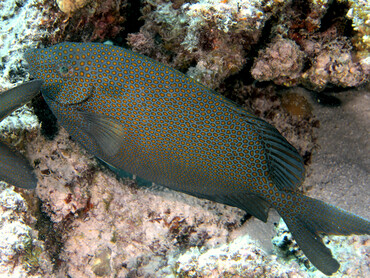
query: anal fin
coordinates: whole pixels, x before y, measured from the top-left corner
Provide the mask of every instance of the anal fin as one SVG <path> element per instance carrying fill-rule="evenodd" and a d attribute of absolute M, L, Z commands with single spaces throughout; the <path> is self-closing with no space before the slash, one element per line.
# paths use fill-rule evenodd
<path fill-rule="evenodd" d="M 257 196 L 252 194 L 241 194 L 234 196 L 235 195 L 219 196 L 214 201 L 219 202 L 232 206 L 237 207 L 243 210 L 262 221 L 267 222 L 269 208 L 271 207 L 269 203 Z"/>

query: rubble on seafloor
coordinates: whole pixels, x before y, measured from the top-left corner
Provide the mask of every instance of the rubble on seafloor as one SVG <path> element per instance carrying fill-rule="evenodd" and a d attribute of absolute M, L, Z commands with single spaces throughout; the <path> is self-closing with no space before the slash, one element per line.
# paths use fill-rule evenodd
<path fill-rule="evenodd" d="M 273 242 L 278 248 L 273 251 L 264 249 L 247 234 L 236 238 L 233 233 L 241 229 L 240 221 L 244 214 L 240 210 L 165 189 L 140 187 L 130 180 L 119 180 L 70 139 L 62 128 L 52 141 L 40 135 L 40 124 L 30 107 L 26 105 L 4 120 L 0 126 L 2 137 L 20 150 L 30 159 L 40 181 L 34 194 L 2 183 L 0 187 L 0 277 L 163 277 L 318 277 L 322 274 L 312 268 L 299 251 L 286 228 L 280 223 Z M 266 80 L 285 87 L 301 85 L 319 92 L 331 86 L 355 87 L 365 83 L 369 78 L 369 6 L 368 1 L 305 1 L 211 0 L 187 1 L 144 0 L 139 8 L 142 14 L 136 31 L 127 34 L 128 43 L 134 50 L 177 68 L 210 87 L 220 89 L 224 94 L 249 107 L 260 116 L 275 124 L 308 160 L 315 146 L 312 126 L 318 127 L 308 96 L 295 89 L 280 91 L 280 95 L 273 89 L 263 90 L 240 82 L 224 85 L 228 78 L 238 74 L 240 79 Z M 129 29 L 132 1 L 36 0 L 8 0 L 0 3 L 0 53 L 1 89 L 6 89 L 13 83 L 28 77 L 21 54 L 22 49 L 40 44 L 48 45 L 66 40 L 87 41 L 101 41 L 110 40 L 123 44 L 127 37 L 119 37 Z M 369 270 L 368 256 L 369 240 L 364 237 L 332 237 L 325 239 L 342 266 L 336 277 L 365 277 Z M 332 21 L 326 17 L 336 8 L 343 11 Z"/>

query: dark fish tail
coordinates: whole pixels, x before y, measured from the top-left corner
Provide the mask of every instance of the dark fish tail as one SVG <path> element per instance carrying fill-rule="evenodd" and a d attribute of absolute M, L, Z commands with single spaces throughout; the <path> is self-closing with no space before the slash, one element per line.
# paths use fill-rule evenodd
<path fill-rule="evenodd" d="M 37 185 L 37 179 L 32 167 L 24 157 L 6 144 L 0 141 L 0 179 L 18 187 L 29 189 L 34 189 Z M 33 97 L 37 95 L 44 81 L 39 79 L 26 82 L 18 86 L 0 93 L 0 122 L 2 120 L 16 109 L 32 99 Z"/>
<path fill-rule="evenodd" d="M 0 141 L 0 180 L 3 180 L 15 186 L 22 188 L 28 189 L 32 189 L 36 188 L 37 184 L 37 178 L 34 172 L 32 167 L 26 159 L 21 154 L 17 152 L 11 147 L 4 143 Z"/>
<path fill-rule="evenodd" d="M 35 80 L 29 81 L 8 90 L 4 91 L 0 93 L 0 121 L 22 105 L 29 101 L 38 94 L 43 83 L 43 80 L 37 79 Z"/>
<path fill-rule="evenodd" d="M 279 202 L 274 206 L 287 225 L 294 238 L 304 253 L 314 266 L 327 275 L 331 275 L 339 269 L 340 265 L 333 257 L 330 249 L 325 246 L 319 233 L 339 235 L 364 234 L 370 234 L 370 222 L 363 218 L 355 215 L 337 207 L 309 197 L 293 192 L 282 192 L 283 202 Z"/>

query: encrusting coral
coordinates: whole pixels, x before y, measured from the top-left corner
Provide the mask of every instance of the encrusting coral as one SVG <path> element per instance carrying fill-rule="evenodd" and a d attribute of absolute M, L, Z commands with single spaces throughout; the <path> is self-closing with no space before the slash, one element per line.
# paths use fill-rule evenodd
<path fill-rule="evenodd" d="M 108 38 L 111 39 L 117 36 L 124 28 L 124 22 L 126 21 L 127 7 L 127 0 L 105 0 L 101 1 L 71 0 L 59 0 L 57 7 L 54 1 L 47 1 L 39 6 L 43 16 L 40 28 L 48 30 L 48 35 L 45 42 L 54 44 L 58 42 L 67 40 L 90 41 L 98 40 L 102 41 Z"/>
<path fill-rule="evenodd" d="M 189 75 L 211 88 L 215 88 L 227 77 L 239 71 L 245 63 L 249 51 L 252 45 L 258 42 L 264 24 L 271 14 L 271 12 L 264 13 L 264 8 L 260 1 L 254 0 L 241 2 L 237 0 L 224 1 L 212 0 L 204 0 L 193 3 L 186 3 L 186 1 L 177 1 L 176 3 L 159 1 L 144 1 L 143 15 L 144 23 L 139 33 L 129 35 L 128 40 L 133 49 L 147 54 L 179 69 L 187 70 Z M 266 6 L 270 5 L 274 8 L 283 4 L 279 1 L 267 1 Z M 153 42 L 147 45 L 142 41 Z M 159 58 L 158 53 L 162 53 Z"/>
<path fill-rule="evenodd" d="M 314 59 L 312 59 L 312 67 L 310 68 L 302 74 L 302 81 L 304 85 L 309 88 L 318 91 L 322 90 L 329 84 L 344 87 L 355 87 L 363 84 L 368 81 L 370 71 L 367 74 L 365 69 L 359 62 L 355 60 L 351 52 L 352 48 L 349 41 L 345 38 L 342 37 L 335 40 L 324 43 L 318 48 L 315 50 L 316 54 Z"/>
<path fill-rule="evenodd" d="M 261 81 L 273 80 L 277 85 L 293 86 L 299 83 L 304 60 L 304 53 L 294 41 L 287 39 L 276 39 L 265 49 L 259 53 L 259 56 L 254 65 L 251 72 L 254 78 Z"/>
<path fill-rule="evenodd" d="M 271 43 L 261 51 L 256 59 L 251 73 L 256 80 L 263 81 L 270 80 L 279 85 L 290 86 L 301 85 L 312 90 L 321 91 L 329 86 L 354 87 L 365 84 L 370 76 L 368 59 L 369 55 L 363 51 L 363 44 L 359 45 L 354 39 L 355 48 L 348 37 L 349 24 L 344 18 L 346 9 L 351 15 L 353 10 L 359 8 L 354 3 L 342 1 L 339 4 L 336 0 L 330 5 L 325 5 L 320 1 L 312 1 L 306 2 L 300 1 L 292 2 L 286 5 L 284 11 L 278 19 L 276 24 L 273 28 L 275 34 Z M 282 52 L 286 59 L 273 54 L 277 49 L 281 49 L 282 40 L 295 44 L 291 48 L 291 57 Z M 354 37 L 367 38 L 360 34 L 359 29 L 363 30 L 367 28 L 355 27 L 354 31 L 358 32 Z M 289 78 L 285 77 L 289 63 L 292 69 L 288 74 Z"/>
<path fill-rule="evenodd" d="M 269 36 L 272 42 L 261 49 L 252 69 L 252 76 L 259 81 L 272 81 L 278 85 L 293 86 L 301 84 L 310 89 L 320 91 L 331 85 L 346 87 L 363 85 L 369 77 L 368 53 L 364 51 L 368 34 L 366 16 L 359 12 L 359 6 L 368 9 L 368 5 L 351 1 L 344 3 L 321 1 L 269 1 L 262 3 L 258 1 L 221 1 L 206 0 L 193 3 L 178 2 L 147 1 L 143 11 L 145 21 L 139 33 L 129 34 L 128 40 L 133 49 L 162 61 L 188 73 L 192 77 L 212 88 L 216 88 L 226 78 L 241 70 L 250 60 L 251 47 L 258 45 L 266 23 L 272 24 Z M 353 18 L 354 31 L 358 31 L 354 42 L 356 49 L 347 43 L 343 44 L 346 39 L 347 22 L 339 18 L 337 14 L 346 16 L 338 10 L 348 11 L 347 16 Z M 321 60 L 323 56 L 332 61 L 327 65 L 340 64 L 324 71 L 316 61 Z M 343 61 L 334 57 L 339 52 L 350 52 L 351 56 Z M 272 56 L 279 48 L 284 57 Z M 361 60 L 356 61 L 356 50 L 360 51 Z M 327 17 L 334 17 L 330 21 Z"/>
<path fill-rule="evenodd" d="M 253 77 L 260 81 L 265 81 L 272 80 L 275 84 L 282 85 L 289 87 L 302 83 L 301 84 L 312 90 L 321 91 L 328 85 L 334 85 L 344 87 L 354 87 L 366 83 L 368 75 L 361 64 L 353 59 L 351 51 L 352 47 L 347 39 L 342 37 L 323 43 L 316 43 L 312 41 L 305 41 L 301 43 L 306 47 L 306 52 L 302 51 L 294 41 L 286 39 L 278 39 L 273 42 L 265 49 L 259 53 L 259 57 L 256 59 L 251 72 Z M 305 57 L 309 56 L 311 67 L 307 70 L 303 72 Z"/>

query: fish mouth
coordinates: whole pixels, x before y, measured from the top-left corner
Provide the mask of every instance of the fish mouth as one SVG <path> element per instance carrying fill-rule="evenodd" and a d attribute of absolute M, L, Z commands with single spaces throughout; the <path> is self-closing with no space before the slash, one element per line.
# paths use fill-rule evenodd
<path fill-rule="evenodd" d="M 35 65 L 39 64 L 40 59 L 44 58 L 42 56 L 41 58 L 39 54 L 40 50 L 41 49 L 33 49 L 31 48 L 24 51 L 23 55 L 28 64 L 30 68 L 35 67 Z"/>

